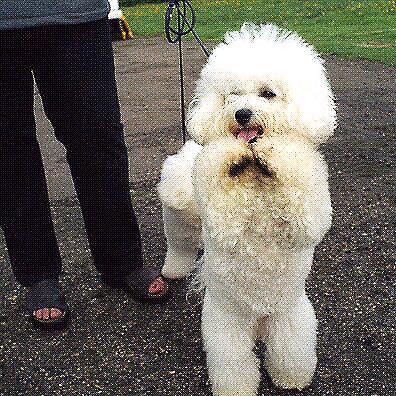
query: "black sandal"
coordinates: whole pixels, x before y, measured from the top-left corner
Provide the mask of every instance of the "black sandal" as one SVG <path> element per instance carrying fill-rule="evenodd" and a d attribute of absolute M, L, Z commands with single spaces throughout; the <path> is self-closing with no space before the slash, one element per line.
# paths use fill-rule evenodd
<path fill-rule="evenodd" d="M 37 283 L 30 287 L 27 294 L 27 307 L 29 311 L 29 317 L 33 324 L 41 328 L 49 330 L 58 330 L 64 328 L 68 321 L 70 314 L 70 310 L 59 287 L 58 280 L 56 279 L 47 279 Z M 44 308 L 53 309 L 57 309 L 63 313 L 59 318 L 53 319 L 52 318 L 46 319 L 39 319 L 34 314 L 37 310 L 46 309 Z"/>
<path fill-rule="evenodd" d="M 110 277 L 102 275 L 102 281 L 106 284 L 112 287 L 118 287 L 123 289 L 137 300 L 144 302 L 158 303 L 166 301 L 170 296 L 170 291 L 169 284 L 161 274 L 149 268 L 142 268 L 134 271 L 121 280 L 116 280 Z M 164 286 L 164 290 L 160 293 L 152 293 L 148 290 L 156 281 L 160 281 Z"/>

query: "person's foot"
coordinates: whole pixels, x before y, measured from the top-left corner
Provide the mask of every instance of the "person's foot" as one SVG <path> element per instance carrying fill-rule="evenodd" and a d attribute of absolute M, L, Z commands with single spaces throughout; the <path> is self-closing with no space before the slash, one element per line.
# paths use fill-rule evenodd
<path fill-rule="evenodd" d="M 64 313 L 64 312 L 56 308 L 44 308 L 34 311 L 33 310 L 33 315 L 36 319 L 43 320 L 54 319 L 58 319 L 62 317 Z"/>
<path fill-rule="evenodd" d="M 29 311 L 29 315 L 34 324 L 47 329 L 58 329 L 64 327 L 67 323 L 69 315 L 69 308 L 65 301 L 64 297 L 61 293 L 57 279 L 46 279 L 31 286 L 27 294 L 27 306 Z"/>
<path fill-rule="evenodd" d="M 148 268 L 142 268 L 134 271 L 121 280 L 117 281 L 106 276 L 102 276 L 102 280 L 107 284 L 114 287 L 121 287 L 136 298 L 138 300 L 148 302 L 162 302 L 168 298 L 170 294 L 170 290 L 168 282 L 158 273 Z"/>

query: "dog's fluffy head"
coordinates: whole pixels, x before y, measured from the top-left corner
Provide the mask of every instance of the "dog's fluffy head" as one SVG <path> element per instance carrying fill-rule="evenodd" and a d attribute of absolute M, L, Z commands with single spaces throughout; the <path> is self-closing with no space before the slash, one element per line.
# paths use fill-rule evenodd
<path fill-rule="evenodd" d="M 226 34 L 225 41 L 214 49 L 202 71 L 197 86 L 194 99 L 190 105 L 188 117 L 190 134 L 197 143 L 205 144 L 221 136 L 233 135 L 249 142 L 264 134 L 291 134 L 303 136 L 317 144 L 324 142 L 332 135 L 336 125 L 336 117 L 334 100 L 323 65 L 323 61 L 316 52 L 297 35 L 280 29 L 273 25 L 264 25 L 244 24 L 240 31 Z"/>

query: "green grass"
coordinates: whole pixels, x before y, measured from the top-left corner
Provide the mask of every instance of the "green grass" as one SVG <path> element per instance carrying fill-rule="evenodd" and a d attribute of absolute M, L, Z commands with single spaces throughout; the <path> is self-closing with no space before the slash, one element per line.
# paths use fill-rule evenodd
<path fill-rule="evenodd" d="M 362 58 L 379 61 L 396 67 L 396 0 L 353 1 L 349 0 L 319 0 L 315 1 L 287 0 L 270 1 L 262 0 L 191 0 L 197 14 L 197 22 L 196 31 L 205 40 L 221 40 L 226 31 L 239 29 L 240 25 L 245 21 L 252 21 L 256 23 L 274 22 L 282 27 L 296 31 L 322 53 L 334 53 L 345 58 Z M 142 3 L 132 7 L 124 7 L 124 12 L 136 36 L 158 35 L 163 33 L 163 16 L 168 3 Z"/>

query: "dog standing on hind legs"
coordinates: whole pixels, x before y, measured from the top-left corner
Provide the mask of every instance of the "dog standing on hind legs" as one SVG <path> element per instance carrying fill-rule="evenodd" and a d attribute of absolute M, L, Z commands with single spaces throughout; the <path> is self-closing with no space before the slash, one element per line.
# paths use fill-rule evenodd
<path fill-rule="evenodd" d="M 228 33 L 223 44 L 215 48 L 201 74 L 189 113 L 189 132 L 195 141 L 187 142 L 180 152 L 165 161 L 159 186 L 168 250 L 162 274 L 170 278 L 184 277 L 193 269 L 197 250 L 203 245 L 204 254 L 198 277 L 205 290 L 202 318 L 202 331 L 212 389 L 215 396 L 256 396 L 260 378 L 258 360 L 252 350 L 256 340 L 261 337 L 266 345 L 265 364 L 274 384 L 281 387 L 302 389 L 311 382 L 316 366 L 316 320 L 314 310 L 305 293 L 305 281 L 310 271 L 315 248 L 331 225 L 331 205 L 326 164 L 317 147 L 331 136 L 336 125 L 334 101 L 321 60 L 314 50 L 297 36 L 271 25 L 257 26 L 245 24 L 239 32 Z"/>

